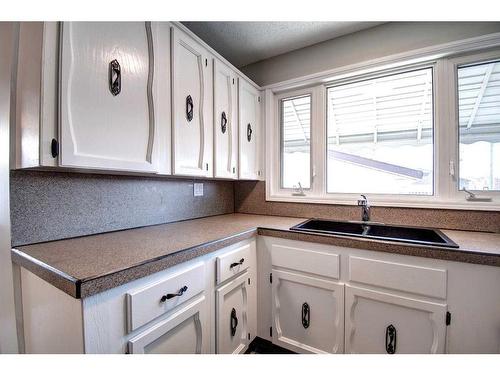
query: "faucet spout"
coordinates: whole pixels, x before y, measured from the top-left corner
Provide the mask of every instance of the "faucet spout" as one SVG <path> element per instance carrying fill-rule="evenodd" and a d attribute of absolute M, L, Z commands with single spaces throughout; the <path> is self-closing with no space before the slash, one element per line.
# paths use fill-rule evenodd
<path fill-rule="evenodd" d="M 358 200 L 357 205 L 362 207 L 362 221 L 370 221 L 370 206 L 367 198 L 364 194 L 360 194 L 363 199 Z"/>

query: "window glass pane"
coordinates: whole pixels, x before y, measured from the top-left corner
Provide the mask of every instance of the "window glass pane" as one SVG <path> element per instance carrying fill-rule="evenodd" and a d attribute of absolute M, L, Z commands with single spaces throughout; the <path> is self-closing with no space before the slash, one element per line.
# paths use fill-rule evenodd
<path fill-rule="evenodd" d="M 433 195 L 433 113 L 432 68 L 418 70 L 385 76 L 328 88 L 327 93 L 328 107 L 327 130 L 327 191 L 333 193 L 367 193 Z"/>
<path fill-rule="evenodd" d="M 458 68 L 459 149 L 460 160 L 459 165 L 459 188 L 474 190 L 500 190 L 500 61 Z"/>
<path fill-rule="evenodd" d="M 310 157 L 311 147 L 310 142 L 311 130 L 311 95 L 281 100 L 281 188 L 291 188 L 298 187 L 299 183 L 304 188 L 310 188 Z"/>

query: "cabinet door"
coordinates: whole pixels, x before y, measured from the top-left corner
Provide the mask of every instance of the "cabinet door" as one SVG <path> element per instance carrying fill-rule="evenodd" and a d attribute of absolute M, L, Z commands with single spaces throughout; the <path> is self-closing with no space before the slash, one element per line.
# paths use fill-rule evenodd
<path fill-rule="evenodd" d="M 214 159 L 215 166 L 214 173 L 215 177 L 236 179 L 238 176 L 237 170 L 238 158 L 238 119 L 237 115 L 238 111 L 237 100 L 237 79 L 233 71 L 225 65 L 215 59 L 214 64 Z"/>
<path fill-rule="evenodd" d="M 176 28 L 171 28 L 172 40 L 172 73 L 173 93 L 172 97 L 173 125 L 174 174 L 181 175 L 211 177 L 213 173 L 213 132 L 212 71 L 212 58 L 204 48 L 187 35 Z"/>
<path fill-rule="evenodd" d="M 259 179 L 261 173 L 260 168 L 260 144 L 261 134 L 260 95 L 259 91 L 241 78 L 239 80 L 239 175 L 240 179 L 251 179 L 255 180 Z"/>
<path fill-rule="evenodd" d="M 432 353 L 444 353 L 446 330 L 445 320 L 447 305 L 434 303 L 366 289 L 346 286 L 346 353 L 407 353 L 411 354 Z"/>
<path fill-rule="evenodd" d="M 284 271 L 280 271 L 273 269 L 272 304 L 274 326 L 273 333 L 273 343 L 299 353 L 342 353 L 344 337 L 344 288 L 343 284 Z"/>
<path fill-rule="evenodd" d="M 203 295 L 190 302 L 186 302 L 185 306 L 181 308 L 147 330 L 130 340 L 128 344 L 130 354 L 196 354 L 207 353 L 209 344 L 209 340 L 208 336 L 209 332 L 206 310 L 207 306 L 205 296 Z"/>
<path fill-rule="evenodd" d="M 77 167 L 119 170 L 156 172 L 158 168 L 157 155 L 157 127 L 155 121 L 153 98 L 154 57 L 151 24 L 142 22 L 64 22 L 61 29 L 60 82 L 60 165 L 68 167 Z"/>
<path fill-rule="evenodd" d="M 216 290 L 216 303 L 217 309 L 216 316 L 217 334 L 216 338 L 217 346 L 217 353 L 226 354 L 237 354 L 245 351 L 249 343 L 249 314 L 250 310 L 248 304 L 249 299 L 248 284 L 249 273 L 246 271 L 232 281 Z"/>

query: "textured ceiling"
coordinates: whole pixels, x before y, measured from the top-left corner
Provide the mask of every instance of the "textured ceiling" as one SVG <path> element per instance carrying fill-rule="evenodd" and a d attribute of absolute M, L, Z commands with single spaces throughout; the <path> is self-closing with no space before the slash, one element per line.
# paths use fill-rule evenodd
<path fill-rule="evenodd" d="M 234 65 L 240 67 L 291 51 L 354 32 L 381 24 L 381 22 L 181 22 Z"/>

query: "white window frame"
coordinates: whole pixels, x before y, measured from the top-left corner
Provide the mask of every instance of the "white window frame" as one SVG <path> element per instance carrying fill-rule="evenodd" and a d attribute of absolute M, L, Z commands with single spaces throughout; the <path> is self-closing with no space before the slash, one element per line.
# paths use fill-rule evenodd
<path fill-rule="evenodd" d="M 367 194 L 371 204 L 375 206 L 400 207 L 413 207 L 453 209 L 500 210 L 500 192 L 477 192 L 493 198 L 491 202 L 472 202 L 465 199 L 467 195 L 458 189 L 458 132 L 457 69 L 459 65 L 498 59 L 500 55 L 500 49 L 491 52 L 471 54 L 459 57 L 451 55 L 445 57 L 422 59 L 417 62 L 409 56 L 406 61 L 398 60 L 397 64 L 388 61 L 375 67 L 371 65 L 369 71 L 346 69 L 349 73 L 335 76 L 316 77 L 314 81 L 308 80 L 307 86 L 297 89 L 297 83 L 293 82 L 289 89 L 282 85 L 265 90 L 272 100 L 267 101 L 266 130 L 267 135 L 266 150 L 266 200 L 272 201 L 351 205 L 356 205 L 360 194 L 326 193 L 326 152 L 327 113 L 326 102 L 327 88 L 334 85 L 429 67 L 433 67 L 433 101 L 434 183 L 433 196 L 381 194 Z M 280 188 L 281 174 L 281 133 L 280 104 L 282 99 L 310 94 L 312 103 L 311 124 L 311 189 L 304 190 L 305 196 L 293 196 L 293 189 L 284 189 Z"/>

